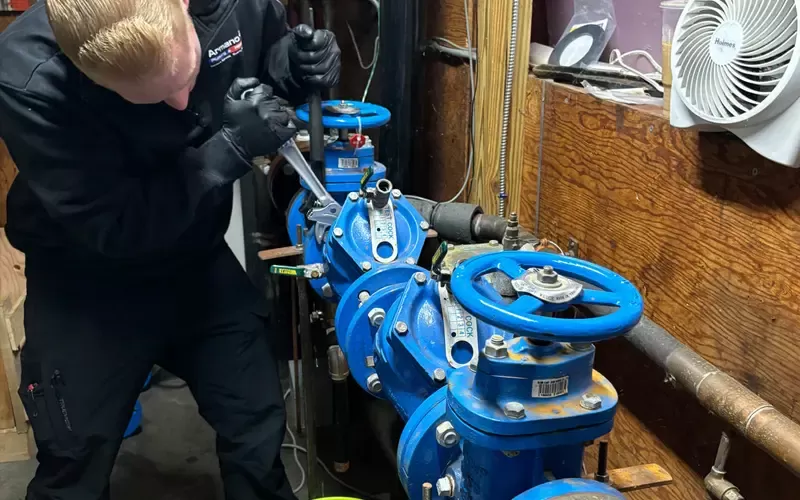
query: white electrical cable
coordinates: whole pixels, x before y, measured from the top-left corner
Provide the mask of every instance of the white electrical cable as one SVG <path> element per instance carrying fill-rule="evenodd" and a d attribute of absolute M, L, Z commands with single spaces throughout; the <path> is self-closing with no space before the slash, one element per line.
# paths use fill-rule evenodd
<path fill-rule="evenodd" d="M 435 36 L 437 37 L 432 37 L 432 40 L 434 40 L 438 42 L 442 42 L 446 44 L 455 49 L 461 50 L 464 51 L 468 51 L 470 47 L 464 47 L 459 45 L 452 41 L 447 38 L 439 36 Z"/>
<path fill-rule="evenodd" d="M 367 83 L 364 90 L 361 101 L 365 102 L 374 77 L 378 62 L 380 54 L 381 23 L 380 20 L 380 9 L 379 5 L 376 5 L 378 16 L 378 30 L 377 35 L 375 41 L 374 51 L 374 55 L 372 65 L 368 79 Z"/>
<path fill-rule="evenodd" d="M 307 449 L 297 444 L 296 438 L 287 422 L 286 429 L 292 442 L 291 444 L 282 444 L 280 448 L 293 450 L 294 459 L 301 472 L 301 480 L 298 486 L 292 489 L 293 494 L 297 494 L 305 485 L 306 479 L 306 473 L 301 463 L 297 454 L 298 452 L 307 453 Z M 334 475 L 322 460 L 317 458 L 318 465 L 336 482 L 345 488 L 367 499 L 375 498 L 370 494 L 351 486 Z M 283 396 L 285 401 L 291 393 L 291 389 L 287 389 Z M 294 411 L 300 411 L 296 407 Z"/>
<path fill-rule="evenodd" d="M 470 181 L 472 173 L 474 161 L 474 129 L 475 87 L 473 59 L 469 56 L 470 86 L 470 115 L 468 137 L 469 148 L 469 153 L 465 170 L 464 180 L 458 192 L 447 203 L 451 203 L 455 201 L 462 195 Z M 467 49 L 469 54 L 473 54 L 473 48 L 471 36 L 471 31 L 468 0 L 464 0 L 464 9 L 467 44 Z M 450 44 L 455 45 L 451 42 L 447 40 Z"/>
<path fill-rule="evenodd" d="M 616 64 L 622 67 L 641 78 L 660 92 L 664 92 L 664 87 L 660 84 L 651 76 L 643 73 L 630 66 L 624 62 L 624 58 L 633 55 L 645 57 L 657 72 L 654 76 L 659 79 L 662 77 L 663 69 L 661 65 L 657 63 L 653 56 L 644 50 L 633 50 L 623 54 L 618 48 L 611 51 L 609 62 L 611 64 Z"/>
<path fill-rule="evenodd" d="M 371 62 L 367 65 L 365 65 L 357 43 L 355 38 L 354 33 L 348 20 L 346 23 L 357 57 L 359 64 L 363 70 L 367 70 L 371 69 L 375 64 L 377 60 L 378 52 L 379 37 L 376 36 L 373 46 L 373 54 Z"/>
<path fill-rule="evenodd" d="M 305 486 L 306 478 L 306 474 L 298 455 L 298 447 L 295 435 L 291 430 L 287 421 L 286 429 L 293 444 L 282 444 L 281 448 L 292 448 L 294 459 L 301 473 L 301 479 L 299 485 L 292 489 L 293 494 L 297 494 Z M 283 399 L 286 400 L 291 392 L 291 388 L 284 393 Z"/>

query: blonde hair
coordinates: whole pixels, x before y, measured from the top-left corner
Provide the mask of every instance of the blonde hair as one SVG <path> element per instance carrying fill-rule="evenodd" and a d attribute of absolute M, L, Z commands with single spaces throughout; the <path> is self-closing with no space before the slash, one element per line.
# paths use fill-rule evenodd
<path fill-rule="evenodd" d="M 182 36 L 189 20 L 181 0 L 47 0 L 47 14 L 57 42 L 64 53 L 83 72 L 92 78 L 104 82 L 125 79 L 136 79 L 174 68 L 173 44 L 177 36 Z"/>

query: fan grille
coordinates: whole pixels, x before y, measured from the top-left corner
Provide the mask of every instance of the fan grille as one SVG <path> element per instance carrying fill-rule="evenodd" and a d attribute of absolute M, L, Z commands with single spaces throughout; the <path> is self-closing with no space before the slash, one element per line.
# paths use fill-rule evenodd
<path fill-rule="evenodd" d="M 797 8 L 794 0 L 696 0 L 687 6 L 676 38 L 675 67 L 676 83 L 688 107 L 696 114 L 713 121 L 724 121 L 737 118 L 757 109 L 775 91 L 786 73 L 793 56 L 797 40 Z"/>

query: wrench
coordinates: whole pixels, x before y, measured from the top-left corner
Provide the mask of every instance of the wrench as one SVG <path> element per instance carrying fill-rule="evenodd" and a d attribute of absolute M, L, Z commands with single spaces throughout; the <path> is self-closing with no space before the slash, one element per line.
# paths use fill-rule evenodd
<path fill-rule="evenodd" d="M 341 211 L 341 206 L 334 199 L 315 175 L 297 146 L 294 139 L 290 139 L 279 148 L 278 152 L 283 155 L 287 162 L 307 184 L 321 206 L 311 210 L 308 216 L 309 220 L 315 222 L 315 235 L 319 244 L 324 238 L 325 230 L 333 224 Z"/>

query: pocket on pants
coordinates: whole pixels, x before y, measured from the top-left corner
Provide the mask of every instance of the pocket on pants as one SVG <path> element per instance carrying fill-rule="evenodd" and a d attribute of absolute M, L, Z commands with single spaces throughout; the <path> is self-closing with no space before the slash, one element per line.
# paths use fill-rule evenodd
<path fill-rule="evenodd" d="M 40 382 L 33 380 L 22 384 L 18 391 L 20 397 L 27 414 L 28 419 L 33 430 L 35 439 L 37 443 L 46 444 L 53 443 L 56 438 L 46 399 L 45 388 Z"/>

